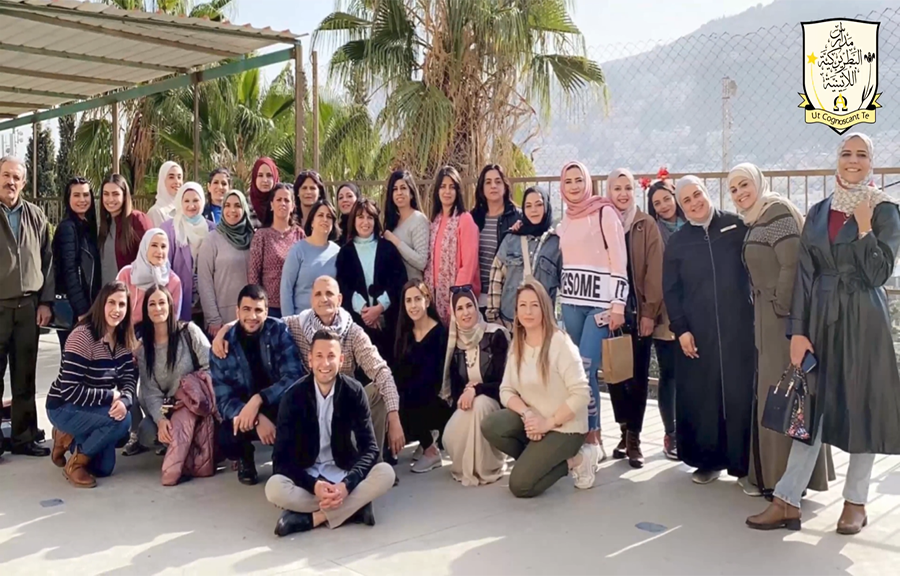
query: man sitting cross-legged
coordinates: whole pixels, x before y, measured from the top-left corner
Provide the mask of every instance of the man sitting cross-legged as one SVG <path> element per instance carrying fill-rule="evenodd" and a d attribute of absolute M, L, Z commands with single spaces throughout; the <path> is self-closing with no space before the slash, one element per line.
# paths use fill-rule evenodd
<path fill-rule="evenodd" d="M 217 438 L 223 457 L 238 461 L 238 480 L 247 485 L 257 484 L 258 478 L 254 457 L 253 440 L 258 440 L 267 445 L 274 445 L 276 437 L 276 423 L 280 401 L 285 393 L 305 373 L 299 354 L 283 321 L 267 317 L 268 301 L 265 290 L 257 285 L 247 285 L 239 293 L 237 311 L 237 324 L 229 329 L 224 337 L 230 347 L 224 358 L 210 356 L 210 367 L 218 409 L 223 419 Z"/>
<path fill-rule="evenodd" d="M 362 327 L 354 322 L 347 311 L 341 307 L 342 297 L 336 280 L 328 276 L 320 276 L 313 284 L 311 308 L 298 315 L 287 316 L 283 319 L 300 353 L 301 361 L 307 362 L 310 355 L 312 336 L 320 329 L 327 329 L 338 335 L 344 359 L 339 369 L 342 374 L 353 377 L 359 367 L 372 382 L 365 389 L 369 401 L 376 440 L 380 456 L 386 429 L 390 448 L 395 457 L 405 446 L 405 438 L 399 415 L 399 395 L 390 369 Z M 222 357 L 229 349 L 223 337 L 230 325 L 225 325 L 213 341 L 213 354 Z"/>
<path fill-rule="evenodd" d="M 366 394 L 359 382 L 339 372 L 343 359 L 339 337 L 332 331 L 323 329 L 315 333 L 312 339 L 309 361 L 311 372 L 286 393 L 279 411 L 273 462 L 274 474 L 266 484 L 266 494 L 268 501 L 285 510 L 276 525 L 275 534 L 281 536 L 311 529 L 326 523 L 334 529 L 350 519 L 372 526 L 376 523 L 370 502 L 383 495 L 391 488 L 395 477 L 393 469 L 386 463 L 376 463 L 378 455 Z"/>

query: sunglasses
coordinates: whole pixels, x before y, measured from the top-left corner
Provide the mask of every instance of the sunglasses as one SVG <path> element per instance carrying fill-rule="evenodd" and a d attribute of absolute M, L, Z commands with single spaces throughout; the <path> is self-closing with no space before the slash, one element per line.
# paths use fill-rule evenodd
<path fill-rule="evenodd" d="M 465 284 L 467 285 L 455 286 L 450 287 L 450 292 L 454 295 L 462 293 L 473 293 L 473 285 L 469 284 Z"/>

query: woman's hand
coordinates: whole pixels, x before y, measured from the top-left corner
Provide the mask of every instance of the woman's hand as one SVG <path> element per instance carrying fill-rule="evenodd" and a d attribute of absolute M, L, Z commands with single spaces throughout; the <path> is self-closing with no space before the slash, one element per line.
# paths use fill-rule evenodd
<path fill-rule="evenodd" d="M 640 321 L 639 332 L 639 337 L 646 337 L 651 336 L 655 327 L 655 321 L 651 318 L 641 317 Z"/>
<path fill-rule="evenodd" d="M 210 324 L 208 328 L 208 332 L 209 336 L 215 338 L 218 334 L 222 327 L 222 324 Z"/>
<path fill-rule="evenodd" d="M 814 353 L 814 349 L 810 341 L 806 336 L 800 335 L 795 335 L 791 337 L 790 348 L 790 352 L 791 364 L 796 367 L 800 367 L 807 352 Z"/>
<path fill-rule="evenodd" d="M 117 421 L 122 421 L 126 416 L 128 411 L 121 399 L 119 399 L 114 401 L 108 413 L 110 417 Z"/>
<path fill-rule="evenodd" d="M 518 232 L 521 228 L 523 225 L 523 221 L 520 219 L 515 222 L 509 229 L 510 232 Z"/>
<path fill-rule="evenodd" d="M 463 410 L 467 410 L 471 409 L 476 395 L 474 386 L 468 386 L 460 397 L 458 401 L 458 407 Z"/>
<path fill-rule="evenodd" d="M 609 318 L 609 327 L 610 331 L 614 331 L 622 327 L 625 323 L 625 318 L 624 313 L 611 312 Z"/>
<path fill-rule="evenodd" d="M 395 247 L 399 245 L 399 240 L 393 232 L 386 230 L 383 234 L 383 238 L 392 243 Z"/>
<path fill-rule="evenodd" d="M 543 436 L 555 427 L 552 421 L 542 416 L 533 410 L 530 410 L 525 413 L 524 423 L 526 434 L 531 434 Z"/>
<path fill-rule="evenodd" d="M 872 229 L 872 224 L 873 208 L 871 205 L 871 201 L 868 197 L 858 204 L 854 210 L 853 214 L 857 223 L 860 235 L 870 232 Z"/>
<path fill-rule="evenodd" d="M 172 442 L 170 421 L 166 418 L 162 418 L 158 423 L 158 437 L 161 443 L 168 446 Z"/>
<path fill-rule="evenodd" d="M 679 337 L 679 342 L 683 352 L 688 358 L 697 359 L 699 358 L 698 350 L 696 346 L 694 338 L 691 332 L 686 332 Z"/>
<path fill-rule="evenodd" d="M 380 303 L 373 306 L 365 307 L 362 309 L 361 316 L 365 324 L 370 328 L 377 328 L 379 319 L 384 311 L 384 307 Z"/>

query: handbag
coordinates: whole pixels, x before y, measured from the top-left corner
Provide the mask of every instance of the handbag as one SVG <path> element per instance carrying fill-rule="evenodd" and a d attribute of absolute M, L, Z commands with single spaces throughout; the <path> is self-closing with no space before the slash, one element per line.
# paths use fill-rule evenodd
<path fill-rule="evenodd" d="M 766 428 L 800 441 L 811 445 L 813 440 L 809 425 L 811 413 L 808 386 L 805 373 L 793 366 L 789 366 L 785 371 L 777 384 L 769 388 L 763 414 L 762 425 Z"/>
<path fill-rule="evenodd" d="M 63 296 L 57 295 L 52 306 L 52 318 L 48 326 L 59 331 L 71 331 L 76 320 L 74 311 L 67 297 Z"/>
<path fill-rule="evenodd" d="M 603 381 L 607 384 L 618 384 L 633 378 L 634 364 L 632 340 L 631 335 L 618 330 L 618 334 L 602 340 L 601 350 L 602 362 L 602 371 Z"/>

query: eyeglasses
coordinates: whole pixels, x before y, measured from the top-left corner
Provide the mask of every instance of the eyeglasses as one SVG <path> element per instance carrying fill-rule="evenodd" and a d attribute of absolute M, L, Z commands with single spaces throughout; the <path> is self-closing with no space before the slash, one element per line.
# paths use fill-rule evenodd
<path fill-rule="evenodd" d="M 469 284 L 465 284 L 467 285 L 455 286 L 450 287 L 450 292 L 454 295 L 462 293 L 473 293 L 473 285 Z"/>

